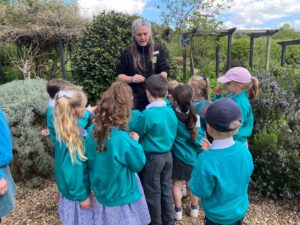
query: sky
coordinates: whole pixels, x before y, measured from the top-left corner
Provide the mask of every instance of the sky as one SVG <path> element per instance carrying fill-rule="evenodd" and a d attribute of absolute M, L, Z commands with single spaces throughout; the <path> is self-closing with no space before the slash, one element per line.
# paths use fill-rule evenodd
<path fill-rule="evenodd" d="M 285 23 L 289 23 L 295 30 L 300 30 L 300 0 L 233 0 L 229 9 L 224 10 L 216 20 L 223 21 L 228 28 L 235 27 L 239 29 L 278 29 Z M 81 14 L 87 17 L 91 17 L 99 12 L 103 10 L 113 10 L 133 14 L 137 14 L 159 24 L 161 23 L 161 15 L 160 17 L 161 10 L 165 9 L 164 5 L 162 5 L 160 0 L 76 0 L 80 8 Z M 65 2 L 74 2 L 74 0 L 65 0 Z M 158 4 L 160 7 L 156 8 Z"/>

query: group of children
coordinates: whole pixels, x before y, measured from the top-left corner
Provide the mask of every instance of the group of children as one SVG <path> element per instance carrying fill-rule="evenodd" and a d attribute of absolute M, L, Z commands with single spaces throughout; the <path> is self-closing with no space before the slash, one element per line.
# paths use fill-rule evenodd
<path fill-rule="evenodd" d="M 220 96 L 213 102 L 209 101 L 209 82 L 206 78 L 194 76 L 185 84 L 170 81 L 159 75 L 152 75 L 145 82 L 146 93 L 150 103 L 143 112 L 132 110 L 132 102 L 133 98 L 131 89 L 127 84 L 120 82 L 113 83 L 110 88 L 103 93 L 96 107 L 86 107 L 87 101 L 86 95 L 81 89 L 62 79 L 53 79 L 48 82 L 47 88 L 50 98 L 47 114 L 47 127 L 55 149 L 55 175 L 59 193 L 59 216 L 64 225 L 102 224 L 107 225 L 121 224 L 132 225 L 171 225 L 182 218 L 182 188 L 187 185 L 190 192 L 190 216 L 197 217 L 199 212 L 199 201 L 205 213 L 205 224 L 241 224 L 248 208 L 248 185 L 253 169 L 252 157 L 248 148 L 247 139 L 251 134 L 253 126 L 253 118 L 251 106 L 248 98 L 257 96 L 258 82 L 244 67 L 234 67 L 217 80 L 225 85 L 229 98 Z"/>

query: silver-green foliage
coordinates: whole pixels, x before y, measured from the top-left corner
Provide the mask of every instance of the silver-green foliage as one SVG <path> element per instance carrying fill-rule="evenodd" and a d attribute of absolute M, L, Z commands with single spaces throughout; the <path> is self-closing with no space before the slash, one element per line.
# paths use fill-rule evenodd
<path fill-rule="evenodd" d="M 40 135 L 41 128 L 46 126 L 45 118 L 46 119 L 47 102 L 48 96 L 46 90 L 46 80 L 39 79 L 37 80 L 17 80 L 0 86 L 0 105 L 4 112 L 8 121 L 12 133 L 14 158 L 11 166 L 15 180 L 24 180 L 27 184 L 33 177 L 49 177 L 52 173 L 53 164 L 52 155 L 52 150 L 49 146 L 49 138 L 45 138 Z"/>

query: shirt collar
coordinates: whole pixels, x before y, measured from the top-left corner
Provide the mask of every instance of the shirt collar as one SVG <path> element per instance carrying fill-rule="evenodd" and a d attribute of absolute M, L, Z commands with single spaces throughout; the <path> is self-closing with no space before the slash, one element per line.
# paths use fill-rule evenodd
<path fill-rule="evenodd" d="M 156 101 L 151 103 L 146 106 L 146 109 L 149 109 L 155 107 L 162 107 L 166 106 L 166 102 L 164 101 Z"/>
<path fill-rule="evenodd" d="M 215 140 L 213 141 L 211 146 L 210 149 L 222 149 L 230 147 L 235 144 L 235 140 L 234 142 L 233 137 L 231 137 L 226 139 L 220 140 Z"/>
<path fill-rule="evenodd" d="M 80 127 L 79 126 L 79 131 L 81 136 L 84 137 L 88 136 L 87 135 L 87 131 L 84 129 Z"/>
<path fill-rule="evenodd" d="M 48 104 L 48 106 L 53 107 L 55 107 L 56 102 L 55 99 L 51 99 L 50 97 Z"/>

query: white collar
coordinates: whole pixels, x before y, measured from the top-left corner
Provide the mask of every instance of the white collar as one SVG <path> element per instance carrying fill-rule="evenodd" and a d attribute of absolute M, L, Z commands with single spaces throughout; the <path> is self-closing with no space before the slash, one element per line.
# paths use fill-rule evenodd
<path fill-rule="evenodd" d="M 222 149 L 230 147 L 235 144 L 235 140 L 234 142 L 233 137 L 231 137 L 226 139 L 220 140 L 215 140 L 213 141 L 211 146 L 210 149 Z"/>
<path fill-rule="evenodd" d="M 146 110 L 147 109 L 155 107 L 162 107 L 166 106 L 166 102 L 164 101 L 156 101 L 152 102 L 146 106 Z"/>
<path fill-rule="evenodd" d="M 48 106 L 53 107 L 55 107 L 56 102 L 55 99 L 50 98 L 48 104 Z"/>

